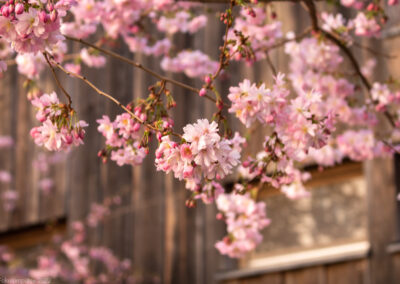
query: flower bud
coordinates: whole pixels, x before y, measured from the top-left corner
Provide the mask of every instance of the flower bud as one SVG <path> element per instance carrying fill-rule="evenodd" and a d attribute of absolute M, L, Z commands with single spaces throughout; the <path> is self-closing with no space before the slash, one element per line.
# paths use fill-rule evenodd
<path fill-rule="evenodd" d="M 139 131 L 140 127 L 140 123 L 135 123 L 133 126 L 133 131 L 135 132 Z"/>
<path fill-rule="evenodd" d="M 58 14 L 56 10 L 53 10 L 50 15 L 50 19 L 52 22 L 56 21 Z"/>
<path fill-rule="evenodd" d="M 200 98 L 201 97 L 205 96 L 207 92 L 205 88 L 202 88 L 199 93 Z"/>
<path fill-rule="evenodd" d="M 54 10 L 54 5 L 52 3 L 48 3 L 47 5 L 47 9 L 50 13 L 51 12 Z"/>
<path fill-rule="evenodd" d="M 8 6 L 4 6 L 6 5 L 2 6 L 1 11 L 1 12 L 4 17 L 8 17 L 10 14 Z"/>
<path fill-rule="evenodd" d="M 45 23 L 48 21 L 48 17 L 47 13 L 43 10 L 39 12 L 39 18 L 40 22 Z"/>

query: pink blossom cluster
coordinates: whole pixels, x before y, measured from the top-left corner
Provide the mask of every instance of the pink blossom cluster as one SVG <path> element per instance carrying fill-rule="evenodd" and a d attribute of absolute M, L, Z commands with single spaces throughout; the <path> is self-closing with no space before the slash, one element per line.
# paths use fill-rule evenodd
<path fill-rule="evenodd" d="M 270 224 L 270 220 L 266 217 L 265 204 L 264 202 L 255 202 L 248 193 L 243 195 L 234 193 L 229 194 L 220 194 L 217 199 L 216 202 L 218 210 L 222 213 L 222 219 L 226 222 L 228 235 L 214 245 L 222 255 L 223 254 L 236 258 L 243 257 L 247 253 L 255 249 L 256 246 L 262 241 L 263 237 L 259 230 L 261 230 Z"/>
<path fill-rule="evenodd" d="M 80 53 L 80 58 L 86 65 L 90 67 L 99 68 L 103 67 L 106 63 L 106 58 L 103 56 L 99 54 L 91 54 L 89 50 L 85 48 L 83 48 Z"/>
<path fill-rule="evenodd" d="M 126 283 L 122 281 L 129 283 L 133 283 L 131 278 L 132 270 L 130 259 L 120 259 L 108 248 L 100 245 L 90 246 L 86 244 L 86 237 L 87 229 L 90 228 L 93 216 L 93 211 L 100 211 L 95 208 L 86 218 L 86 224 L 80 221 L 71 222 L 71 236 L 68 238 L 54 238 L 53 243 L 48 247 L 40 251 L 37 260 L 37 267 L 28 270 L 29 276 L 36 280 L 61 280 L 69 283 L 83 281 L 86 283 Z M 97 204 L 98 206 L 106 208 L 108 212 L 111 205 L 121 203 L 120 196 L 117 195 L 111 198 L 106 198 L 101 205 Z M 94 265 L 105 267 L 98 271 L 93 269 Z M 96 221 L 96 226 L 105 218 L 101 218 Z"/>
<path fill-rule="evenodd" d="M 381 27 L 377 22 L 375 18 L 370 18 L 363 13 L 364 12 L 359 12 L 355 18 L 353 20 L 355 30 L 355 34 L 358 36 L 366 36 L 370 37 L 372 36 L 377 37 L 380 35 Z"/>
<path fill-rule="evenodd" d="M 207 182 L 203 187 L 199 187 L 195 192 L 195 199 L 200 199 L 206 204 L 211 204 L 217 199 L 219 195 L 225 193 L 225 191 L 223 187 L 220 183 L 213 181 L 209 182 Z"/>
<path fill-rule="evenodd" d="M 308 197 L 310 196 L 310 192 L 306 190 L 306 187 L 304 186 L 304 182 L 310 179 L 311 175 L 307 172 L 303 172 L 293 167 L 289 167 L 287 168 L 286 169 L 286 173 L 290 177 L 292 181 L 291 183 L 286 185 L 281 185 L 283 186 L 279 189 L 290 199 L 298 199 Z"/>
<path fill-rule="evenodd" d="M 104 265 L 109 273 L 114 273 L 118 274 L 130 269 L 131 267 L 131 262 L 127 259 L 120 261 L 109 248 L 105 247 L 94 247 L 90 248 L 89 253 L 90 257 L 94 260 L 96 260 Z M 111 281 L 110 277 L 108 280 Z"/>
<path fill-rule="evenodd" d="M 258 87 L 246 80 L 237 87 L 231 87 L 228 97 L 232 102 L 232 107 L 228 110 L 235 113 L 244 124 L 248 127 L 257 119 L 262 123 L 273 126 L 280 142 L 284 144 L 284 151 L 290 159 L 301 160 L 310 147 L 319 148 L 325 145 L 331 131 L 334 130 L 334 118 L 331 113 L 323 108 L 324 103 L 321 99 L 321 94 L 313 91 L 306 92 L 302 91 L 294 98 L 290 100 L 286 99 L 289 93 L 284 83 L 284 74 L 279 74 L 275 79 L 275 83 L 272 90 L 265 88 L 265 84 Z"/>
<path fill-rule="evenodd" d="M 400 102 L 400 91 L 394 92 L 390 90 L 388 85 L 375 82 L 372 86 L 372 88 L 370 92 L 371 96 L 375 103 L 376 104 L 375 109 L 378 111 L 384 111 L 388 109 L 390 105 L 395 106 L 399 106 Z"/>
<path fill-rule="evenodd" d="M 18 67 L 18 71 L 19 73 L 24 75 L 30 79 L 38 79 L 40 74 L 44 70 L 46 62 L 42 54 L 38 53 L 36 54 L 30 53 L 27 53 L 23 54 L 18 54 L 15 59 Z"/>
<path fill-rule="evenodd" d="M 173 15 L 163 16 L 160 17 L 157 22 L 157 26 L 158 30 L 165 32 L 169 34 L 173 34 L 179 31 L 179 32 L 186 33 L 186 32 L 193 33 L 197 32 L 201 28 L 205 26 L 207 22 L 207 16 L 203 15 L 192 17 L 188 11 L 181 10 L 183 11 L 179 11 Z"/>
<path fill-rule="evenodd" d="M 318 114 L 323 116 L 329 113 L 333 117 L 337 120 L 351 125 L 365 124 L 365 120 L 361 118 L 362 109 L 356 105 L 350 106 L 348 102 L 355 99 L 355 85 L 348 81 L 348 76 L 342 75 L 341 66 L 343 59 L 339 52 L 338 48 L 323 40 L 319 41 L 315 38 L 306 38 L 299 42 L 290 42 L 285 45 L 285 51 L 290 57 L 290 72 L 288 76 L 290 78 L 292 85 L 296 92 L 300 95 L 305 92 L 316 91 L 321 94 L 321 103 L 313 107 Z"/>
<path fill-rule="evenodd" d="M 84 120 L 77 121 L 75 116 L 71 117 L 70 110 L 65 105 L 61 104 L 56 93 L 54 92 L 50 94 L 44 94 L 40 97 L 34 98 L 31 102 L 37 109 L 36 117 L 42 124 L 41 126 L 32 128 L 30 133 L 37 145 L 46 147 L 48 150 L 52 151 L 69 150 L 73 145 L 77 146 L 83 143 L 83 139 L 85 132 L 83 128 L 89 125 Z"/>
<path fill-rule="evenodd" d="M 147 154 L 146 149 L 140 146 L 140 140 L 141 136 L 140 131 L 141 127 L 140 123 L 135 121 L 130 114 L 124 113 L 117 116 L 115 120 L 111 121 L 109 117 L 104 114 L 102 118 L 97 120 L 99 125 L 98 130 L 106 139 L 106 149 L 98 154 L 104 157 L 111 156 L 111 160 L 115 161 L 120 166 L 127 164 L 130 165 L 140 165 Z M 135 112 L 142 120 L 146 120 L 146 116 L 138 107 Z"/>
<path fill-rule="evenodd" d="M 264 150 L 258 153 L 254 159 L 250 157 L 239 167 L 238 171 L 241 177 L 245 180 L 251 181 L 258 180 L 263 183 L 268 183 L 272 186 L 280 189 L 288 198 L 295 199 L 309 196 L 309 192 L 304 187 L 303 182 L 307 181 L 310 177 L 309 173 L 303 172 L 294 167 L 293 159 L 288 157 L 285 151 L 285 145 L 281 142 L 276 134 L 266 137 Z M 242 185 L 236 184 L 239 192 L 241 192 L 247 188 Z"/>
<path fill-rule="evenodd" d="M 0 19 L 0 36 L 12 44 L 12 47 L 19 53 L 34 53 L 43 51 L 47 48 L 51 48 L 51 46 L 64 39 L 60 32 L 60 19 L 59 14 L 65 13 L 63 9 L 64 7 L 68 8 L 71 1 L 67 0 L 60 0 L 55 7 L 51 2 L 44 6 L 42 2 L 39 9 L 32 1 L 28 3 L 17 1 L 8 1 L 1 6 L 0 10 L 1 14 Z"/>
<path fill-rule="evenodd" d="M 352 44 L 352 39 L 349 33 L 350 31 L 354 30 L 355 35 L 360 36 L 365 36 L 370 37 L 372 36 L 379 37 L 381 29 L 381 26 L 377 23 L 377 19 L 368 15 L 364 12 L 358 12 L 355 18 L 350 20 L 346 23 L 345 19 L 342 14 L 338 14 L 334 15 L 324 12 L 320 15 L 324 23 L 322 26 L 323 29 L 330 32 L 334 32 L 340 35 L 342 39 L 346 40 L 347 44 Z"/>
<path fill-rule="evenodd" d="M 311 148 L 310 147 L 308 154 L 306 159 L 305 157 L 305 162 L 309 161 L 310 160 L 321 166 L 327 167 L 328 166 L 333 166 L 340 163 L 345 157 L 343 152 L 338 148 L 335 142 L 335 138 L 332 137 L 325 146 L 319 149 Z"/>
<path fill-rule="evenodd" d="M 322 12 L 321 15 L 321 19 L 323 20 L 322 29 L 329 32 L 333 32 L 341 36 L 341 38 L 345 40 L 348 45 L 352 44 L 352 38 L 349 33 L 354 27 L 354 22 L 350 20 L 346 24 L 346 20 L 343 15 L 339 13 L 335 15 L 326 13 L 327 12 Z"/>
<path fill-rule="evenodd" d="M 156 152 L 156 158 L 155 162 L 157 169 L 168 173 L 172 171 L 179 180 L 185 179 L 187 188 L 193 190 L 197 190 L 203 179 L 220 179 L 230 174 L 235 166 L 239 164 L 240 155 L 241 149 L 240 145 L 244 140 L 238 135 L 231 139 L 221 138 L 218 132 L 218 126 L 216 122 L 211 123 L 206 119 L 199 119 L 196 123 L 188 125 L 184 127 L 184 143 L 179 144 L 170 140 L 169 136 L 164 136 Z"/>
<path fill-rule="evenodd" d="M 274 44 L 277 40 L 283 36 L 281 29 L 282 24 L 278 21 L 274 21 L 270 22 L 267 18 L 266 12 L 264 8 L 258 8 L 256 7 L 252 9 L 253 13 L 249 13 L 248 9 L 242 8 L 240 13 L 240 17 L 235 18 L 234 25 L 229 31 L 228 36 L 228 40 L 234 41 L 234 44 L 229 46 L 231 55 L 234 59 L 238 60 L 242 59 L 242 55 L 240 51 L 243 47 L 241 43 L 241 38 L 238 33 L 240 31 L 242 37 L 245 37 L 250 44 L 251 48 L 254 53 L 255 58 L 251 60 L 259 60 L 265 58 L 265 50 Z"/>
<path fill-rule="evenodd" d="M 337 137 L 337 143 L 338 147 L 343 154 L 349 157 L 353 160 L 357 161 L 361 161 L 381 156 L 388 155 L 392 154 L 392 150 L 388 147 L 381 141 L 376 140 L 374 133 L 371 129 L 363 129 L 356 131 L 352 130 L 348 130 L 343 133 Z"/>
<path fill-rule="evenodd" d="M 339 52 L 340 51 L 338 47 L 326 41 L 320 40 L 314 37 L 308 37 L 299 42 L 291 41 L 285 44 L 285 51 L 290 57 L 290 71 L 297 74 L 300 73 L 305 73 L 311 69 L 319 73 L 326 72 L 330 73 L 336 70 L 343 60 Z M 313 84 L 313 80 L 304 80 L 301 82 L 297 82 L 292 76 L 288 76 L 292 79 L 294 86 L 301 88 L 305 81 Z M 294 33 L 290 33 L 286 36 L 290 39 L 294 38 Z"/>
<path fill-rule="evenodd" d="M 42 279 L 46 279 L 57 278 L 61 273 L 61 266 L 56 260 L 54 256 L 39 256 L 37 260 L 38 264 L 38 267 L 29 271 L 29 276 L 37 280 Z"/>
<path fill-rule="evenodd" d="M 106 216 L 110 214 L 110 211 L 108 207 L 102 204 L 99 204 L 93 203 L 91 206 L 90 212 L 88 216 L 87 217 L 87 222 L 90 227 L 97 227 L 97 226 L 101 220 L 103 220 Z"/>
<path fill-rule="evenodd" d="M 116 39 L 121 36 L 132 52 L 142 52 L 147 55 L 167 55 L 171 47 L 171 43 L 168 38 L 158 39 L 148 36 L 148 32 L 143 22 L 147 20 L 155 25 L 160 31 L 168 33 L 183 32 L 187 32 L 194 33 L 205 25 L 207 21 L 207 17 L 203 15 L 195 16 L 188 9 L 193 5 L 185 3 L 175 3 L 170 0 L 130 1 L 121 1 L 105 0 L 101 1 L 88 0 L 76 1 L 70 10 L 74 17 L 72 21 L 62 23 L 61 30 L 63 34 L 79 38 L 85 38 L 97 32 L 97 28 L 100 24 L 109 38 Z M 81 54 L 84 59 L 91 59 L 85 54 Z M 160 9 L 168 12 L 168 16 L 165 16 Z M 99 64 L 91 64 L 95 67 Z"/>
<path fill-rule="evenodd" d="M 228 97 L 232 104 L 232 105 L 228 112 L 234 113 L 247 128 L 249 127 L 257 120 L 262 123 L 269 123 L 273 121 L 275 116 L 282 111 L 283 108 L 286 104 L 286 98 L 290 92 L 284 87 L 283 75 L 279 74 L 276 79 L 276 83 L 272 89 L 267 88 L 264 83 L 259 86 L 252 84 L 249 80 L 245 79 L 238 87 L 230 87 Z"/>
<path fill-rule="evenodd" d="M 218 62 L 211 60 L 207 55 L 202 52 L 198 50 L 192 51 L 186 50 L 178 53 L 177 56 L 172 58 L 167 56 L 163 58 L 161 62 L 161 66 L 165 71 L 176 72 L 184 72 L 187 76 L 192 78 L 197 77 L 203 78 L 207 75 L 215 73 L 218 68 Z"/>

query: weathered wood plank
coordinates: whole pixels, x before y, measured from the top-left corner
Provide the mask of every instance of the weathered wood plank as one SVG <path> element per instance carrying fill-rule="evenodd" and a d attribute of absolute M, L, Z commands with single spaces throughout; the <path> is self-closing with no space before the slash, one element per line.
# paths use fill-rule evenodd
<path fill-rule="evenodd" d="M 368 197 L 368 222 L 369 240 L 371 244 L 372 254 L 370 260 L 370 275 L 372 284 L 387 283 L 392 283 L 391 273 L 391 258 L 386 249 L 389 243 L 395 241 L 396 225 L 396 206 L 393 165 L 393 159 L 379 159 L 366 162 L 365 173 L 367 179 Z"/>
<path fill-rule="evenodd" d="M 326 267 L 327 279 L 327 284 L 334 284 L 338 283 L 343 284 L 365 284 L 369 283 L 368 280 L 367 261 L 365 260 L 355 262 L 346 262 L 346 263 L 330 265 Z M 386 282 L 389 283 L 391 282 Z"/>
<path fill-rule="evenodd" d="M 326 284 L 326 272 L 324 267 L 322 266 L 318 266 L 314 267 L 300 270 L 285 272 L 284 275 L 284 283 L 287 284 Z"/>

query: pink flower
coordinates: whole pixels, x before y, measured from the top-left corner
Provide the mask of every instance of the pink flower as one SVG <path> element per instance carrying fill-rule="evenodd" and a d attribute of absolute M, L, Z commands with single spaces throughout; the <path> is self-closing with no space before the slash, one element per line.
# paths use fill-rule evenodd
<path fill-rule="evenodd" d="M 38 13 L 37 10 L 31 7 L 28 11 L 23 13 L 16 16 L 18 21 L 15 27 L 16 30 L 19 35 L 22 36 L 28 35 L 32 33 L 37 37 L 39 37 L 44 34 L 46 30 L 45 29 L 44 23 L 42 23 L 39 19 Z"/>
<path fill-rule="evenodd" d="M 81 72 L 81 65 L 79 64 L 66 63 L 68 64 L 64 64 L 66 65 L 64 66 L 67 71 L 77 74 L 80 74 Z"/>
<path fill-rule="evenodd" d="M 147 154 L 144 148 L 139 148 L 139 144 L 140 143 L 136 142 L 132 145 L 128 145 L 123 148 L 119 149 L 115 151 L 112 151 L 111 156 L 111 160 L 115 161 L 119 166 L 121 166 L 125 164 L 133 165 L 133 166 L 142 164 L 143 160 Z"/>
<path fill-rule="evenodd" d="M 355 28 L 355 34 L 359 36 L 365 36 L 369 37 L 373 36 L 378 37 L 380 33 L 381 28 L 377 23 L 375 19 L 375 18 L 368 19 L 364 13 L 360 12 L 359 12 L 354 20 L 353 20 Z"/>
<path fill-rule="evenodd" d="M 26 76 L 30 79 L 38 79 L 40 74 L 43 70 L 45 66 L 45 59 L 44 59 L 42 54 L 35 54 L 28 53 L 24 54 L 18 54 L 16 58 L 16 62 L 18 66 L 18 72 Z"/>
<path fill-rule="evenodd" d="M 94 55 L 89 53 L 88 49 L 84 48 L 83 50 L 82 48 L 80 55 L 82 60 L 87 66 L 92 67 L 98 68 L 103 67 L 106 63 L 106 59 L 104 56 L 100 55 Z"/>
<path fill-rule="evenodd" d="M 192 156 L 192 152 L 189 144 L 182 144 L 180 148 L 180 154 L 183 159 L 191 160 L 193 155 Z"/>
<path fill-rule="evenodd" d="M 189 78 L 198 77 L 202 78 L 207 75 L 213 73 L 217 70 L 218 66 L 218 62 L 212 60 L 205 54 L 198 50 L 192 51 L 186 50 L 181 52 L 174 58 L 166 57 L 165 56 L 161 62 L 161 66 L 165 71 L 178 72 L 184 72 Z"/>
<path fill-rule="evenodd" d="M 251 199 L 249 194 L 240 195 L 235 193 L 229 194 L 220 194 L 217 198 L 216 202 L 218 210 L 220 210 L 224 217 L 227 227 L 228 235 L 223 240 L 216 243 L 215 246 L 221 253 L 236 258 L 245 256 L 249 252 L 255 249 L 255 248 L 262 240 L 262 235 L 258 232 L 270 224 L 270 220 L 266 218 L 265 207 L 265 203 L 261 202 L 256 203 L 255 201 Z"/>
<path fill-rule="evenodd" d="M 103 152 L 106 157 L 110 154 L 111 159 L 117 163 L 120 166 L 127 164 L 135 166 L 141 164 L 144 158 L 147 154 L 146 149 L 140 147 L 140 141 L 139 143 L 140 136 L 139 132 L 141 128 L 139 123 L 134 120 L 131 115 L 127 113 L 122 114 L 117 116 L 113 123 L 108 116 L 104 115 L 102 119 L 98 119 L 97 122 L 99 123 L 98 130 L 106 139 L 106 145 L 112 150 Z M 145 116 L 138 111 L 134 113 L 145 120 Z"/>
<path fill-rule="evenodd" d="M 191 143 L 191 148 L 194 154 L 196 154 L 203 150 L 207 149 L 207 147 L 211 146 L 220 141 L 220 137 L 218 133 L 218 125 L 214 121 L 210 124 L 207 119 L 199 119 L 196 124 L 189 124 L 183 128 L 184 133 L 183 137 L 187 142 Z"/>
<path fill-rule="evenodd" d="M 375 141 L 374 133 L 369 129 L 363 129 L 358 131 L 350 130 L 346 131 L 341 135 L 337 137 L 337 142 L 339 150 L 346 156 L 356 161 L 361 161 L 377 157 L 390 155 L 390 151 L 388 151 L 383 147 L 382 142 Z"/>

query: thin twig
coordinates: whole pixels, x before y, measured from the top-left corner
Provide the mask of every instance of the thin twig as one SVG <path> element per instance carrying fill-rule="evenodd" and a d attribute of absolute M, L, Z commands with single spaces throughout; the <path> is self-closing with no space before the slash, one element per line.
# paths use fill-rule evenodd
<path fill-rule="evenodd" d="M 272 62 L 268 52 L 266 52 L 266 59 L 267 63 L 269 66 L 272 72 L 275 77 L 277 76 L 277 72 L 275 67 Z"/>
<path fill-rule="evenodd" d="M 130 110 L 119 101 L 115 98 L 109 94 L 101 90 L 91 82 L 85 77 L 76 73 L 66 70 L 62 65 L 57 62 L 50 56 L 50 57 L 57 68 L 58 68 L 68 75 L 79 79 L 83 81 L 99 94 L 107 98 L 112 101 L 132 116 L 135 120 L 144 125 L 148 128 L 156 132 L 158 132 L 162 130 L 158 129 L 152 125 L 142 120 L 137 116 Z M 170 134 L 177 136 L 177 137 L 181 137 L 181 135 L 173 132 Z"/>
<path fill-rule="evenodd" d="M 45 52 L 43 52 L 43 55 L 50 68 L 52 72 L 52 74 L 58 86 L 62 91 L 67 98 L 68 100 L 68 109 L 71 109 L 72 100 L 70 95 L 69 94 L 64 88 L 58 79 L 58 78 L 56 74 L 55 70 L 48 57 L 48 54 Z"/>
<path fill-rule="evenodd" d="M 337 37 L 333 34 L 329 32 L 320 29 L 318 24 L 317 11 L 313 0 L 303 0 L 302 4 L 308 12 L 310 17 L 312 26 L 312 30 L 317 33 L 322 33 L 326 38 L 339 47 L 342 52 L 346 55 L 353 67 L 356 73 L 367 90 L 367 94 L 370 100 L 374 102 L 371 95 L 370 91 L 372 87 L 371 83 L 370 83 L 366 77 L 362 74 L 361 69 L 356 59 L 353 54 L 347 46 Z M 391 115 L 388 111 L 384 111 L 384 115 L 388 120 L 392 127 L 396 127 L 395 121 Z"/>
<path fill-rule="evenodd" d="M 144 71 L 153 76 L 163 81 L 168 82 L 177 86 L 181 87 L 197 94 L 201 91 L 200 90 L 189 85 L 183 83 L 179 81 L 166 77 L 155 72 L 139 63 L 132 60 L 116 53 L 110 50 L 103 48 L 80 39 L 68 36 L 65 36 L 68 40 L 75 41 L 90 47 L 103 53 L 107 55 L 129 64 Z M 208 95 L 204 96 L 204 97 L 214 102 L 217 101 Z"/>

